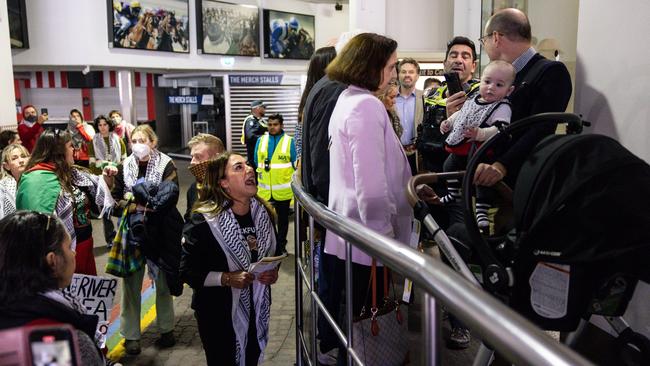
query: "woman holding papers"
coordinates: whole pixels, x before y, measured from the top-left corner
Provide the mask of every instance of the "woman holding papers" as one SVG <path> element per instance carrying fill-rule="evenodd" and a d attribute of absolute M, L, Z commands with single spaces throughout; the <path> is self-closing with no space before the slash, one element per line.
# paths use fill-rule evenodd
<path fill-rule="evenodd" d="M 276 255 L 276 241 L 272 219 L 273 211 L 265 201 L 258 197 L 254 169 L 246 164 L 246 159 L 240 155 L 226 153 L 209 162 L 203 185 L 198 189 L 198 199 L 193 209 L 191 219 L 185 224 L 181 270 L 182 277 L 194 290 L 192 302 L 208 365 L 258 365 L 264 358 L 264 350 L 267 344 L 271 302 L 270 286 L 276 282 L 278 277 L 278 267 L 256 274 L 252 273 L 251 264 L 263 258 Z"/>

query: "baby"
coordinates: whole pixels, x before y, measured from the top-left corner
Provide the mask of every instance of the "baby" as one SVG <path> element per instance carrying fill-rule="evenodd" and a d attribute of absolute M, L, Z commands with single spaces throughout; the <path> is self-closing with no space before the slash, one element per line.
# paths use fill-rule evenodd
<path fill-rule="evenodd" d="M 466 101 L 460 110 L 453 114 L 440 124 L 440 132 L 445 133 L 451 131 L 445 141 L 446 149 L 450 154 L 442 167 L 445 172 L 464 170 L 467 164 L 469 152 L 473 145 L 479 146 L 481 142 L 485 141 L 499 132 L 498 127 L 509 123 L 511 115 L 510 104 L 506 98 L 514 89 L 513 83 L 515 78 L 516 71 L 510 63 L 497 60 L 489 63 L 486 67 L 481 79 L 478 95 Z M 486 231 L 489 227 L 488 211 L 491 205 L 487 200 L 485 189 L 477 189 L 477 195 L 476 212 L 478 225 L 481 230 Z M 449 180 L 448 185 L 448 194 L 440 199 L 442 203 L 447 204 L 460 199 L 460 182 L 456 180 Z"/>

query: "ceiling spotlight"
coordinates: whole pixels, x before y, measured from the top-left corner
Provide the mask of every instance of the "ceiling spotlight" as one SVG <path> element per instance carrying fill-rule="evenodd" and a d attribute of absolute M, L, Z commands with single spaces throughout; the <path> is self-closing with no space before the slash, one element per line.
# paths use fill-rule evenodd
<path fill-rule="evenodd" d="M 342 11 L 343 7 L 342 4 L 337 1 L 335 5 L 335 10 L 338 11 Z"/>

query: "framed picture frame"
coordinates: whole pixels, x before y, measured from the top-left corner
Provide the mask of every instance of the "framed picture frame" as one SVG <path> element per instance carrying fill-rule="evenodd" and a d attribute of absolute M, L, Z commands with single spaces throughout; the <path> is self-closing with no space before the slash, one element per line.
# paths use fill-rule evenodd
<path fill-rule="evenodd" d="M 296 59 L 309 60 L 315 49 L 315 17 L 311 15 L 280 11 L 269 9 L 263 9 L 264 51 L 264 57 L 274 59 Z"/>
<path fill-rule="evenodd" d="M 253 57 L 260 56 L 260 50 L 259 7 L 251 5 L 235 4 L 212 0 L 196 0 L 197 28 L 197 47 L 200 53 L 207 54 L 238 56 L 249 56 Z"/>
<path fill-rule="evenodd" d="M 189 22 L 189 0 L 146 0 L 138 1 L 116 0 L 107 0 L 109 48 L 135 49 L 179 53 L 189 53 L 189 39 L 190 35 Z"/>
<path fill-rule="evenodd" d="M 11 48 L 22 49 L 29 49 L 29 44 L 28 29 L 26 15 L 26 9 L 25 0 L 7 0 L 8 20 L 10 35 L 10 40 Z"/>

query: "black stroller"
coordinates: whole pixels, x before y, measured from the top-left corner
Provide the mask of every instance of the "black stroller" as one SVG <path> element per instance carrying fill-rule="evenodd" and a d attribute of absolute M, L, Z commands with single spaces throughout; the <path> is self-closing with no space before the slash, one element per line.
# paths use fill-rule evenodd
<path fill-rule="evenodd" d="M 590 134 L 580 135 L 584 123 L 577 115 L 561 113 L 546 113 L 516 121 L 480 147 L 469 161 L 466 172 L 420 175 L 413 178 L 408 188 L 409 198 L 415 209 L 416 216 L 434 236 L 439 248 L 454 268 L 475 284 L 480 282 L 483 287 L 545 330 L 572 332 L 564 343 L 572 346 L 591 315 L 603 315 L 616 332 L 622 364 L 641 365 L 650 363 L 650 341 L 630 328 L 622 318 L 638 281 L 650 282 L 650 166 L 609 137 Z M 567 122 L 567 135 L 548 136 L 538 144 L 522 167 L 516 182 L 516 190 L 508 195 L 508 189 L 501 186 L 499 190 L 507 201 L 512 199 L 512 229 L 503 236 L 487 238 L 480 233 L 476 222 L 473 205 L 473 175 L 488 150 L 533 124 L 556 123 Z M 416 185 L 463 176 L 463 204 L 467 244 L 448 237 L 431 217 L 425 204 L 415 198 Z M 482 346 L 474 365 L 487 364 L 492 354 L 488 346 Z M 476 270 L 470 271 L 465 261 L 478 264 L 480 274 L 477 282 Z"/>

